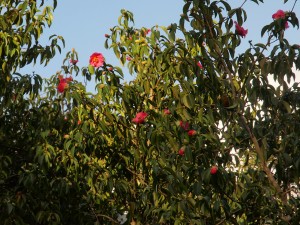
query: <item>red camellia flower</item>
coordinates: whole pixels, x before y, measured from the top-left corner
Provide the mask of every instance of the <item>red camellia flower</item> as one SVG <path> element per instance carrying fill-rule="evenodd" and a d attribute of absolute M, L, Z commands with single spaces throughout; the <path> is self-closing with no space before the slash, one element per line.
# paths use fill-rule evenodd
<path fill-rule="evenodd" d="M 90 57 L 90 61 L 89 59 L 90 66 L 91 65 L 95 67 L 99 67 L 103 66 L 104 62 L 104 58 L 102 54 L 100 53 L 95 53 L 97 52 L 93 53 Z"/>
<path fill-rule="evenodd" d="M 212 166 L 210 171 L 210 175 L 211 174 L 213 175 L 217 173 L 218 169 L 218 167 L 216 166 Z"/>
<path fill-rule="evenodd" d="M 184 149 L 182 147 L 180 150 L 179 148 L 178 154 L 182 156 L 184 155 Z"/>
<path fill-rule="evenodd" d="M 66 80 L 67 79 L 62 79 L 59 83 L 57 87 L 58 92 L 63 93 L 64 91 L 64 90 L 68 88 L 68 84 Z"/>
<path fill-rule="evenodd" d="M 81 120 L 78 120 L 77 123 L 79 126 L 81 124 Z"/>
<path fill-rule="evenodd" d="M 172 112 L 168 109 L 164 109 L 163 111 L 165 115 L 170 115 L 171 113 Z"/>
<path fill-rule="evenodd" d="M 242 27 L 235 21 L 234 24 L 235 22 L 236 32 L 237 34 L 243 37 L 245 37 L 247 35 L 248 31 L 248 29 L 246 30 Z"/>
<path fill-rule="evenodd" d="M 197 131 L 195 130 L 189 130 L 188 133 L 189 136 L 193 136 L 197 134 Z"/>
<path fill-rule="evenodd" d="M 189 128 L 189 123 L 187 122 L 180 121 L 180 127 L 185 130 L 187 131 Z"/>
<path fill-rule="evenodd" d="M 150 28 L 149 30 L 148 28 L 145 33 L 147 35 L 151 32 Z"/>
<path fill-rule="evenodd" d="M 276 20 L 277 19 L 284 19 L 285 17 L 285 12 L 282 10 L 278 10 L 277 12 L 272 15 L 272 18 Z"/>
<path fill-rule="evenodd" d="M 111 36 L 107 34 L 106 35 L 105 33 L 105 37 L 108 38 Z"/>
<path fill-rule="evenodd" d="M 203 69 L 203 67 L 200 61 L 198 63 L 197 61 L 197 66 L 201 69 Z"/>
<path fill-rule="evenodd" d="M 127 61 L 131 61 L 133 59 L 131 57 L 127 56 L 126 59 Z"/>
<path fill-rule="evenodd" d="M 146 112 L 141 112 L 137 113 L 135 118 L 132 119 L 132 123 L 133 122 L 137 124 L 141 124 L 144 123 L 145 119 L 148 115 Z"/>
<path fill-rule="evenodd" d="M 58 75 L 59 83 L 57 87 L 58 92 L 63 93 L 65 89 L 67 89 L 69 85 L 67 84 L 72 81 L 73 81 L 73 80 L 72 76 L 65 78 L 64 79 L 62 75 Z"/>

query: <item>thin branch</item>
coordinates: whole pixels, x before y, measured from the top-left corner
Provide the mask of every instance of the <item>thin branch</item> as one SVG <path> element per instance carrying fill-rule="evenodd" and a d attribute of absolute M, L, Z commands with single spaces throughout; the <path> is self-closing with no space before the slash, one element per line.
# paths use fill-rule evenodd
<path fill-rule="evenodd" d="M 233 77 L 232 74 L 229 69 L 224 59 L 223 58 L 222 54 L 218 46 L 216 45 L 215 44 L 215 49 L 217 53 L 221 60 L 221 62 L 226 72 L 227 73 L 228 73 L 231 86 L 232 91 L 233 99 L 236 100 L 236 93 L 233 81 Z M 209 23 L 207 17 L 205 20 L 207 24 L 208 29 L 209 27 L 209 32 L 212 38 L 214 37 L 212 30 L 212 26 Z M 203 15 L 204 17 L 206 16 L 204 15 Z"/>
<path fill-rule="evenodd" d="M 99 223 L 98 217 L 102 217 L 107 219 L 112 222 L 116 224 L 119 224 L 119 222 L 110 217 L 106 215 L 100 214 L 95 213 L 95 211 L 90 203 L 90 208 L 93 214 L 96 218 Z"/>
<path fill-rule="evenodd" d="M 242 8 L 243 6 L 247 1 L 248 0 L 244 0 L 244 1 L 240 7 L 238 8 Z"/>
<path fill-rule="evenodd" d="M 221 221 L 216 224 L 216 225 L 220 225 L 227 220 L 225 219 L 227 218 L 223 218 Z"/>
<path fill-rule="evenodd" d="M 107 219 L 116 224 L 119 224 L 119 222 L 108 216 L 101 214 L 96 214 L 97 217 L 102 217 Z"/>
<path fill-rule="evenodd" d="M 295 1 L 291 10 L 292 13 L 298 0 L 295 0 Z"/>
<path fill-rule="evenodd" d="M 271 171 L 267 165 L 265 160 L 263 151 L 260 146 L 257 139 L 251 130 L 246 121 L 246 118 L 242 115 L 240 113 L 240 116 L 241 120 L 249 135 L 254 145 L 254 148 L 256 152 L 261 163 L 262 168 L 264 172 L 265 172 L 267 176 L 269 181 L 275 189 L 281 200 L 284 205 L 288 204 L 287 203 L 287 198 L 285 192 L 284 194 L 280 186 L 276 180 L 275 179 Z"/>

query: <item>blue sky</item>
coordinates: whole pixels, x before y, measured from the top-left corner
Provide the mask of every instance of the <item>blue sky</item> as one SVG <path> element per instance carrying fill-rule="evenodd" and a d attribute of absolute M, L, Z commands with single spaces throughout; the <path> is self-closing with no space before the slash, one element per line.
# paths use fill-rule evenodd
<path fill-rule="evenodd" d="M 48 37 L 52 34 L 62 35 L 66 42 L 66 46 L 61 55 L 57 55 L 46 68 L 40 66 L 28 67 L 23 71 L 27 73 L 34 71 L 44 77 L 48 77 L 59 71 L 66 53 L 74 47 L 79 54 L 79 66 L 87 66 L 89 57 L 94 52 L 100 52 L 104 54 L 106 61 L 114 65 L 120 66 L 119 62 L 114 56 L 113 52 L 104 48 L 105 33 L 110 33 L 109 29 L 117 24 L 117 20 L 120 14 L 120 9 L 126 9 L 133 12 L 135 20 L 135 27 L 151 27 L 157 25 L 167 26 L 171 23 L 178 23 L 184 2 L 183 0 L 154 0 L 150 1 L 130 0 L 90 0 L 86 1 L 72 0 L 66 0 L 62 1 L 58 1 L 58 6 L 54 13 L 54 22 L 50 29 L 45 29 L 44 38 Z M 290 10 L 295 0 L 289 0 L 287 4 L 283 4 L 283 0 L 265 0 L 266 3 L 258 5 L 249 0 L 244 4 L 244 8 L 247 12 L 248 20 L 244 23 L 243 27 L 248 29 L 248 34 L 243 41 L 244 45 L 242 47 L 248 47 L 248 41 L 253 39 L 253 43 L 262 41 L 260 35 L 261 28 L 266 24 L 272 22 L 272 14 L 279 9 L 286 11 Z M 290 27 L 285 33 L 291 43 L 296 43 L 300 44 L 300 30 Z M 241 5 L 245 1 L 237 0 L 226 1 L 236 7 Z M 300 18 L 300 3 L 299 1 L 294 10 Z M 89 84 L 89 88 L 92 92 L 94 84 Z M 131 79 L 127 74 L 124 79 Z M 76 80 L 82 80 L 78 76 Z"/>

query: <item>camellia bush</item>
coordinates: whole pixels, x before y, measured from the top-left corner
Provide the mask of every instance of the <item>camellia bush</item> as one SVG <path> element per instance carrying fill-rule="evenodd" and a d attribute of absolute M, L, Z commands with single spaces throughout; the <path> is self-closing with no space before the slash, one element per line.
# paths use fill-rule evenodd
<path fill-rule="evenodd" d="M 227 1 L 193 0 L 183 0 L 183 9 L 179 22 L 170 25 L 136 28 L 132 12 L 122 10 L 117 25 L 106 35 L 105 47 L 112 50 L 133 77 L 131 81 L 124 82 L 122 69 L 110 64 L 101 52 L 92 53 L 87 66 L 79 69 L 77 52 L 73 49 L 67 54 L 60 71 L 47 80 L 36 74 L 22 76 L 19 72 L 21 68 L 31 63 L 47 64 L 65 43 L 61 36 L 53 35 L 45 47 L 38 43 L 44 28 L 51 25 L 56 2 L 51 6 L 31 0 L 1 1 L 0 64 L 0 220 L 3 225 L 114 224 L 197 224 L 201 225 L 242 224 L 299 224 L 300 218 L 299 182 L 300 168 L 300 133 L 299 84 L 294 82 L 296 70 L 300 69 L 300 46 L 289 42 L 284 35 L 287 29 L 299 29 L 299 22 L 293 10 L 297 4 L 289 11 L 279 10 L 270 15 L 270 23 L 262 27 L 261 35 L 265 43 L 250 43 L 249 48 L 242 50 L 241 45 L 249 31 L 243 24 L 247 18 L 247 7 L 242 2 L 240 7 L 234 9 Z M 96 81 L 96 93 L 87 92 L 84 84 L 78 81 L 78 76 L 83 76 L 86 82 Z M 263 0 L 248 0 L 250 4 L 264 5 Z M 273 86 L 274 79 L 279 85 Z"/>

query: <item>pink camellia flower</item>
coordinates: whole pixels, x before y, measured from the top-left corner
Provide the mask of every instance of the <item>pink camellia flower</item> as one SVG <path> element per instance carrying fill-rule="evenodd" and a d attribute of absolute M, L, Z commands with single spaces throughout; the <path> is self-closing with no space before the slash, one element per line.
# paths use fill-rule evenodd
<path fill-rule="evenodd" d="M 245 37 L 247 35 L 248 31 L 248 29 L 246 30 L 242 27 L 235 21 L 234 24 L 235 22 L 236 32 L 237 34 L 243 37 Z"/>
<path fill-rule="evenodd" d="M 217 173 L 218 169 L 218 167 L 216 166 L 212 166 L 210 170 L 210 174 L 212 174 L 213 175 Z"/>
<path fill-rule="evenodd" d="M 145 118 L 149 115 L 145 112 L 140 112 L 136 114 L 136 117 L 132 119 L 132 123 L 133 122 L 137 124 L 141 124 L 145 122 Z"/>
<path fill-rule="evenodd" d="M 187 131 L 189 128 L 189 123 L 187 122 L 180 121 L 180 124 L 179 124 L 181 128 Z"/>
<path fill-rule="evenodd" d="M 164 109 L 163 112 L 165 115 L 170 115 L 171 113 L 172 112 L 168 109 Z"/>
<path fill-rule="evenodd" d="M 104 58 L 102 54 L 100 53 L 94 52 L 96 53 L 94 53 L 90 56 L 90 60 L 89 61 L 90 65 L 91 65 L 97 68 L 98 67 L 99 67 L 103 66 L 104 62 Z"/>
<path fill-rule="evenodd" d="M 272 18 L 275 20 L 280 19 L 284 19 L 285 17 L 285 12 L 282 10 L 278 10 L 277 12 L 272 15 Z M 287 20 L 285 23 L 285 29 L 289 28 L 289 25 Z"/>
<path fill-rule="evenodd" d="M 79 60 L 76 60 L 70 59 L 70 63 L 74 65 L 76 65 L 78 61 Z"/>
<path fill-rule="evenodd" d="M 184 148 L 180 148 L 178 152 L 179 155 L 183 156 L 185 151 L 184 152 Z"/>
<path fill-rule="evenodd" d="M 189 130 L 188 133 L 189 136 L 193 136 L 197 134 L 197 131 L 195 130 Z"/>
<path fill-rule="evenodd" d="M 277 12 L 272 15 L 272 18 L 276 20 L 277 19 L 284 19 L 285 17 L 285 12 L 282 10 L 278 10 Z"/>
<path fill-rule="evenodd" d="M 198 60 L 197 65 L 200 69 L 203 69 L 203 67 L 200 61 L 199 62 Z"/>

